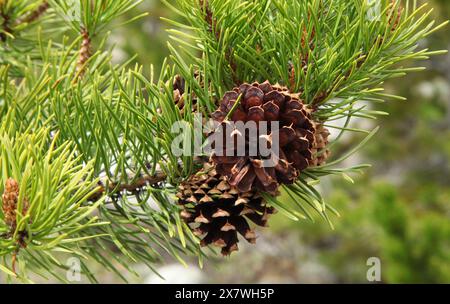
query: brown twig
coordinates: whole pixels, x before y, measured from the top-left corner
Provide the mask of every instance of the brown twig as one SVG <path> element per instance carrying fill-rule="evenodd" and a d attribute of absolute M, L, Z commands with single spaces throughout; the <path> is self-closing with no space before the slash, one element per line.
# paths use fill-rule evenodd
<path fill-rule="evenodd" d="M 219 41 L 221 34 L 220 29 L 217 24 L 217 21 L 211 9 L 207 0 L 199 0 L 200 5 L 203 9 L 204 19 L 208 25 L 209 29 L 208 29 L 211 34 L 213 34 L 216 40 Z M 235 84 L 239 84 L 242 82 L 238 79 L 236 71 L 237 69 L 237 65 L 233 57 L 233 50 L 230 48 L 225 51 L 225 58 L 229 65 L 231 69 L 232 75 L 232 79 Z"/>
<path fill-rule="evenodd" d="M 167 179 L 167 175 L 162 172 L 158 172 L 153 175 L 147 175 L 142 177 L 131 183 L 126 183 L 122 184 L 118 183 L 109 183 L 107 187 L 101 184 L 97 191 L 92 194 L 89 198 L 90 201 L 97 201 L 101 198 L 106 194 L 111 195 L 120 193 L 124 191 L 133 193 L 149 185 L 154 185 L 164 181 Z"/>
<path fill-rule="evenodd" d="M 386 17 L 388 17 L 388 26 L 391 27 L 391 33 L 394 33 L 397 29 L 400 23 L 401 19 L 404 10 L 403 5 L 399 4 L 396 10 L 396 0 L 391 0 L 389 6 L 389 8 L 386 13 Z M 376 41 L 374 42 L 379 44 L 377 45 L 380 46 L 384 43 L 386 37 L 382 37 Z"/>
<path fill-rule="evenodd" d="M 14 274 L 17 275 L 16 269 L 16 265 L 18 254 L 19 256 L 20 249 L 23 249 L 27 247 L 26 241 L 27 233 L 26 231 L 22 231 L 18 233 L 19 237 L 19 238 L 17 241 L 17 247 L 13 253 L 12 258 L 11 267 Z"/>
<path fill-rule="evenodd" d="M 39 5 L 36 9 L 31 12 L 20 18 L 16 21 L 16 24 L 31 23 L 35 21 L 41 17 L 49 8 L 50 6 L 48 2 L 49 1 L 44 1 L 43 3 Z"/>
<path fill-rule="evenodd" d="M 92 55 L 92 43 L 90 35 L 86 28 L 82 28 L 81 31 L 82 39 L 77 66 L 77 78 L 82 78 L 84 75 L 86 71 L 86 66 L 88 61 Z"/>
<path fill-rule="evenodd" d="M 4 12 L 3 7 L 1 12 L 0 13 L 1 18 L 2 16 L 3 22 L 1 26 L 2 30 L 2 31 L 0 34 L 0 39 L 3 43 L 4 42 L 7 40 L 8 34 L 12 34 L 12 30 L 10 27 L 10 16 L 6 13 Z"/>
<path fill-rule="evenodd" d="M 392 32 L 396 31 L 400 23 L 401 19 L 404 9 L 402 5 L 400 4 L 398 5 L 397 10 L 398 11 L 393 11 L 395 10 L 396 2 L 395 0 L 391 0 L 390 6 L 391 6 L 389 11 L 388 12 L 389 19 L 388 23 L 391 27 L 392 25 L 391 32 Z"/>
<path fill-rule="evenodd" d="M 136 193 L 140 189 L 144 188 L 148 186 L 152 186 L 162 182 L 166 181 L 168 177 L 165 173 L 156 169 L 155 174 L 151 175 L 145 175 L 137 179 L 131 183 L 120 183 L 110 182 L 107 187 L 104 186 L 106 182 L 100 182 L 97 192 L 96 190 L 89 198 L 90 201 L 96 201 L 106 194 L 109 195 L 119 194 L 120 192 L 125 191 L 132 193 Z M 194 157 L 193 161 L 194 165 L 202 165 L 209 160 L 209 157 L 199 156 L 198 157 Z M 146 168 L 150 168 L 149 164 Z"/>
<path fill-rule="evenodd" d="M 307 30 L 306 25 L 304 25 L 304 26 L 301 39 L 301 46 L 305 53 L 301 54 L 300 53 L 302 64 L 302 68 L 306 70 L 309 60 L 309 51 L 314 51 L 315 47 L 315 37 L 316 33 L 315 32 L 315 28 L 313 28 L 310 35 L 309 34 Z M 308 16 L 308 20 L 310 20 L 310 13 Z"/>
<path fill-rule="evenodd" d="M 315 43 L 316 31 L 313 26 L 311 33 L 308 33 L 306 23 L 303 27 L 300 43 L 301 51 L 299 55 L 300 56 L 301 68 L 305 72 L 308 67 L 309 61 L 309 52 L 315 50 Z M 296 71 L 294 65 L 290 63 L 289 68 L 289 86 L 291 91 L 295 91 L 296 79 Z M 309 22 L 311 15 L 309 12 L 307 19 Z"/>
<path fill-rule="evenodd" d="M 296 80 L 295 79 L 296 74 L 295 73 L 295 68 L 292 63 L 290 64 L 289 65 L 289 81 L 290 91 L 294 91 L 295 89 Z"/>
<path fill-rule="evenodd" d="M 303 51 L 300 53 L 301 69 L 305 72 L 308 67 L 309 59 L 309 52 L 315 50 L 315 30 L 313 27 L 311 34 L 309 35 L 305 24 L 303 28 L 300 44 Z M 295 88 L 296 84 L 296 70 L 293 64 L 289 63 L 289 88 L 291 92 L 297 91 Z M 311 105 L 312 110 L 315 111 L 317 110 L 317 107 L 315 106 L 313 101 Z M 308 14 L 308 20 L 310 18 Z M 322 93 L 319 94 L 322 95 Z"/>
<path fill-rule="evenodd" d="M 402 15 L 404 9 L 402 5 L 399 5 L 395 11 L 396 0 L 391 0 L 389 9 L 387 13 L 387 17 L 389 17 L 388 24 L 391 28 L 391 32 L 393 32 L 397 29 L 401 19 Z M 311 108 L 315 111 L 318 109 L 318 105 L 329 96 L 329 92 L 320 92 L 315 98 L 311 104 Z M 367 58 L 365 54 L 361 54 L 356 60 L 355 68 L 360 69 L 365 62 Z M 353 71 L 353 66 L 345 74 L 345 79 L 348 79 L 351 75 Z M 384 41 L 384 36 L 378 40 L 374 42 L 381 46 Z"/>
<path fill-rule="evenodd" d="M 12 270 L 12 271 L 16 276 L 17 274 L 16 269 L 16 265 L 17 257 L 19 253 L 19 249 L 17 248 L 14 252 L 12 256 L 11 266 Z"/>
<path fill-rule="evenodd" d="M 209 27 L 209 30 L 212 34 L 214 31 L 214 34 L 217 40 L 221 39 L 220 38 L 220 32 L 218 28 L 217 27 L 217 22 L 215 17 L 214 17 L 209 5 L 208 1 L 200 0 L 200 6 L 202 6 L 204 14 L 204 18 L 207 23 Z"/>

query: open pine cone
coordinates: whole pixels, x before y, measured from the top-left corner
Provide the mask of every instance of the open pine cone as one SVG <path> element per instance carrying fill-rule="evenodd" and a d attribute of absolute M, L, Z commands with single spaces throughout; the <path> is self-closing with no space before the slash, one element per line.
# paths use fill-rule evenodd
<path fill-rule="evenodd" d="M 275 195 L 280 184 L 292 184 L 301 172 L 313 164 L 313 155 L 312 151 L 315 139 L 315 129 L 310 112 L 302 102 L 297 94 L 291 94 L 287 89 L 277 85 L 272 86 L 268 81 L 262 83 L 244 84 L 225 94 L 217 111 L 212 114 L 213 118 L 224 125 L 230 122 L 224 120 L 228 117 L 233 122 L 241 121 L 245 122 L 252 121 L 258 122 L 265 121 L 269 122 L 274 121 L 279 122 L 279 158 L 272 159 L 276 166 L 271 167 L 263 166 L 262 162 L 268 158 L 255 155 L 233 156 L 228 153 L 237 147 L 227 147 L 225 143 L 223 156 L 218 156 L 217 149 L 212 157 L 219 173 L 228 177 L 230 185 L 235 186 L 242 192 L 258 189 Z M 270 123 L 268 123 L 268 134 L 258 134 L 257 141 L 263 140 L 267 141 L 267 136 L 274 130 L 270 130 Z M 246 154 L 250 143 L 248 134 L 239 134 L 238 136 L 245 136 L 246 145 Z M 239 105 L 234 106 L 240 95 Z M 235 132 L 231 136 L 237 136 Z M 229 115 L 232 109 L 233 113 Z"/>
<path fill-rule="evenodd" d="M 242 193 L 228 183 L 224 177 L 218 174 L 213 165 L 209 163 L 205 163 L 204 168 L 185 182 L 180 185 L 178 195 L 179 203 L 183 208 L 181 215 L 184 220 L 188 223 L 193 230 L 194 234 L 202 238 L 201 245 L 206 246 L 212 244 L 218 247 L 222 248 L 222 253 L 225 257 L 238 249 L 238 233 L 244 237 L 249 243 L 256 243 L 256 235 L 249 225 L 248 220 L 259 226 L 266 227 L 269 216 L 275 212 L 274 208 L 267 206 L 263 198 L 254 191 Z"/>

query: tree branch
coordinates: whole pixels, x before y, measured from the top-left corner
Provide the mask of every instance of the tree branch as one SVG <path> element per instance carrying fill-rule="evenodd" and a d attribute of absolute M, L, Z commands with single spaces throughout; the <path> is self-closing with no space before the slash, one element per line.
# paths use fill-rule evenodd
<path fill-rule="evenodd" d="M 214 15 L 207 0 L 199 0 L 200 5 L 203 9 L 204 19 L 207 23 L 209 27 L 209 32 L 214 35 L 216 41 L 220 41 L 220 37 L 221 33 L 217 25 L 217 20 Z M 225 58 L 229 65 L 231 70 L 232 78 L 233 82 L 237 85 L 241 84 L 240 78 L 238 79 L 236 71 L 237 66 L 234 60 L 233 55 L 233 50 L 229 47 L 225 52 Z"/>
<path fill-rule="evenodd" d="M 45 1 L 40 5 L 33 11 L 20 18 L 16 21 L 16 24 L 30 23 L 35 21 L 41 17 L 49 8 L 50 6 L 48 2 L 49 1 Z"/>

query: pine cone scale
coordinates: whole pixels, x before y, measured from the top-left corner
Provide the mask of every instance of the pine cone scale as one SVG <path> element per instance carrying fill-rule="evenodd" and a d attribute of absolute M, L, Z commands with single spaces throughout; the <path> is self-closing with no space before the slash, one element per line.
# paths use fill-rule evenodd
<path fill-rule="evenodd" d="M 214 154 L 212 158 L 220 173 L 226 176 L 232 186 L 236 186 L 241 192 L 257 189 L 276 195 L 280 184 L 292 184 L 303 170 L 313 163 L 313 150 L 315 138 L 315 131 L 311 116 L 308 110 L 296 94 L 292 94 L 282 87 L 272 85 L 268 82 L 261 83 L 245 84 L 225 94 L 218 109 L 212 116 L 224 126 L 230 122 L 224 121 L 231 109 L 235 109 L 230 119 L 235 122 L 253 122 L 257 124 L 261 122 L 279 122 L 279 146 L 281 150 L 279 157 L 271 167 L 265 168 L 261 165 L 268 158 L 261 155 L 258 147 L 258 155 L 250 155 L 250 148 L 255 146 L 259 147 L 263 140 L 272 147 L 272 132 L 277 130 L 268 130 L 270 134 L 262 134 L 258 128 L 259 133 L 256 140 L 237 132 L 233 133 L 246 140 L 246 156 L 237 157 L 236 144 L 228 147 L 226 140 L 224 150 L 226 156 L 218 156 Z M 240 104 L 235 105 L 238 99 Z"/>
<path fill-rule="evenodd" d="M 237 187 L 231 185 L 225 177 L 221 176 L 211 164 L 207 163 L 202 170 L 180 185 L 177 195 L 181 207 L 180 216 L 191 227 L 194 234 L 202 239 L 201 246 L 213 245 L 220 248 L 223 255 L 229 255 L 233 252 L 238 250 L 238 234 L 250 243 L 256 242 L 256 233 L 251 229 L 247 219 L 257 225 L 266 226 L 269 215 L 274 213 L 273 208 L 267 206 L 266 203 L 256 191 L 251 191 L 243 192 Z M 207 192 L 202 191 L 206 186 L 209 188 Z M 256 173 L 251 174 L 256 178 Z M 205 202 L 204 197 L 209 197 Z M 216 193 L 212 196 L 210 192 Z M 191 199 L 194 195 L 195 200 Z"/>

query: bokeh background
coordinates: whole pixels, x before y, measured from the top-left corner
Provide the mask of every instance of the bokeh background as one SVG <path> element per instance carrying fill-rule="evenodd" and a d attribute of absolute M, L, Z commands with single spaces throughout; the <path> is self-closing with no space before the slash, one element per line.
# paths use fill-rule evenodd
<path fill-rule="evenodd" d="M 256 246 L 241 246 L 243 250 L 229 258 L 213 257 L 205 262 L 203 269 L 199 268 L 196 259 L 188 259 L 187 267 L 169 259 L 156 267 L 165 281 L 142 266 L 136 265 L 141 277 L 130 277 L 130 282 L 141 283 L 367 283 L 367 260 L 372 256 L 381 260 L 381 275 L 383 283 L 450 283 L 450 55 L 441 55 L 419 63 L 428 69 L 424 72 L 416 73 L 385 83 L 388 93 L 407 97 L 407 101 L 395 101 L 374 105 L 374 109 L 389 112 L 391 116 L 384 116 L 375 121 L 365 122 L 365 127 L 372 128 L 378 125 L 382 128 L 368 145 L 350 159 L 346 165 L 361 163 L 371 163 L 373 167 L 364 171 L 364 175 L 354 176 L 355 184 L 336 178 L 325 179 L 320 186 L 325 197 L 342 215 L 334 219 L 335 229 L 331 230 L 327 223 L 319 219 L 315 222 L 293 222 L 279 214 L 271 221 L 271 228 L 261 233 Z M 159 17 L 176 18 L 159 0 L 146 0 L 129 15 L 149 12 L 148 16 L 138 21 L 113 30 L 109 42 L 115 45 L 114 60 L 119 63 L 137 54 L 136 61 L 148 67 L 152 63 L 156 74 L 168 52 L 166 43 L 168 39 L 167 26 Z M 421 42 L 421 46 L 433 49 L 450 49 L 450 26 Z M 429 6 L 434 7 L 433 16 L 439 23 L 450 18 L 450 0 L 428 0 Z M 101 283 L 121 283 L 116 277 L 93 265 Z M 346 136 L 333 152 L 337 155 L 360 139 Z"/>
<path fill-rule="evenodd" d="M 335 178 L 324 180 L 320 187 L 327 200 L 340 211 L 342 217 L 334 219 L 335 229 L 331 230 L 325 221 L 307 222 L 293 222 L 281 215 L 277 215 L 271 224 L 271 228 L 262 233 L 256 246 L 248 246 L 230 258 L 213 258 L 205 263 L 204 270 L 199 270 L 194 260 L 187 268 L 169 261 L 157 268 L 169 283 L 336 283 L 367 282 L 367 258 L 378 257 L 381 262 L 382 283 L 450 283 L 450 55 L 441 55 L 419 63 L 428 69 L 424 72 L 415 73 L 386 83 L 386 89 L 390 93 L 407 97 L 407 101 L 393 101 L 375 105 L 373 109 L 389 112 L 390 116 L 382 117 L 364 126 L 370 128 L 380 124 L 381 129 L 368 145 L 348 161 L 352 164 L 361 163 L 370 163 L 374 165 L 361 176 L 356 176 L 354 184 Z M 119 61 L 137 53 L 137 61 L 145 65 L 153 64 L 156 71 L 167 53 L 166 43 L 168 36 L 165 23 L 160 20 L 160 16 L 176 18 L 159 0 L 147 0 L 138 8 L 151 14 L 140 21 L 114 31 L 111 41 L 117 45 L 115 60 Z M 422 42 L 420 46 L 432 49 L 450 49 L 450 28 L 448 26 Z M 450 0 L 428 0 L 429 6 L 434 8 L 433 16 L 439 23 L 450 18 Z M 339 155 L 339 149 L 345 150 L 357 139 L 350 136 L 342 141 L 334 153 Z M 144 273 L 140 282 L 165 282 L 154 275 Z"/>

